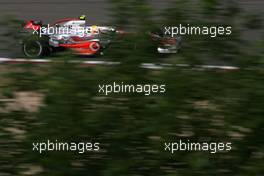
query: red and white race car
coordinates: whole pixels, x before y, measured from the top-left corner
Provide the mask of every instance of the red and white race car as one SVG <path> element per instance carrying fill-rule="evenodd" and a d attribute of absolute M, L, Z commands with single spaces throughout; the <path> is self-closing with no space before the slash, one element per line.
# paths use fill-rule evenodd
<path fill-rule="evenodd" d="M 112 41 L 114 36 L 121 34 L 123 35 L 126 32 L 117 30 L 113 27 L 107 26 L 90 26 L 86 25 L 85 17 L 84 15 L 79 18 L 72 18 L 59 20 L 50 25 L 43 25 L 41 21 L 37 21 L 33 20 L 27 21 L 23 26 L 23 33 L 26 34 L 22 41 L 22 49 L 25 56 L 30 57 L 40 57 L 55 51 L 63 49 L 68 49 L 72 50 L 75 54 L 80 55 L 84 55 L 91 56 L 98 55 L 102 54 L 105 49 L 110 45 Z M 172 53 L 177 53 L 180 47 L 181 38 L 172 38 L 164 37 L 156 33 L 151 33 L 150 31 L 149 35 L 153 41 L 158 41 L 157 50 L 155 50 L 159 53 L 169 54 Z"/>

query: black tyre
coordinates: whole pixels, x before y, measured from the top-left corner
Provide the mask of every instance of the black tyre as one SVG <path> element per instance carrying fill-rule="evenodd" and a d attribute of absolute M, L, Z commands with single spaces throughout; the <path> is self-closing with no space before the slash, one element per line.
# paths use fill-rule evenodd
<path fill-rule="evenodd" d="M 42 38 L 35 36 L 31 36 L 33 37 L 30 37 L 26 40 L 24 40 L 22 48 L 23 52 L 26 57 L 33 58 L 38 58 L 47 55 L 49 53 L 49 49 L 48 40 L 44 38 Z"/>

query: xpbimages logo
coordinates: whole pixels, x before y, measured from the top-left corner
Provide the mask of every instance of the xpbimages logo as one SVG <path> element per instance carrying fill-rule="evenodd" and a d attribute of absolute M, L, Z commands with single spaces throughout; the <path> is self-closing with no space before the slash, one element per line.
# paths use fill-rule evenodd
<path fill-rule="evenodd" d="M 82 142 L 77 142 L 79 143 L 73 142 L 69 142 L 71 143 L 65 142 L 58 142 L 58 140 L 52 141 L 48 140 L 44 142 L 40 142 L 32 143 L 32 149 L 34 152 L 38 152 L 41 154 L 45 152 L 62 151 L 68 151 L 77 152 L 81 154 L 88 152 L 99 151 L 100 149 L 100 143 Z"/>
<path fill-rule="evenodd" d="M 33 34 L 38 35 L 41 37 L 47 35 L 73 35 L 73 36 L 77 35 L 81 37 L 89 36 L 92 35 L 99 34 L 99 31 L 97 27 L 95 26 L 87 27 L 77 26 L 73 27 L 65 26 L 50 26 L 48 23 L 47 27 L 45 26 L 41 26 L 40 29 L 37 27 L 33 27 Z"/>
<path fill-rule="evenodd" d="M 226 26 L 191 26 L 190 24 L 184 25 L 180 24 L 177 26 L 168 26 L 164 27 L 164 34 L 170 36 L 170 37 L 174 37 L 180 35 L 207 35 L 211 37 L 212 38 L 214 38 L 218 36 L 228 36 L 232 34 L 232 27 L 230 26 L 224 27 Z"/>
<path fill-rule="evenodd" d="M 220 152 L 227 152 L 232 150 L 232 143 L 230 142 L 224 143 L 226 142 L 191 142 L 190 140 L 184 141 L 181 140 L 177 142 L 169 142 L 164 143 L 164 150 L 172 154 L 179 151 L 194 151 L 199 152 L 197 151 L 209 152 L 212 154 L 214 154 Z"/>
<path fill-rule="evenodd" d="M 115 82 L 112 84 L 106 84 L 108 85 L 103 84 L 98 86 L 98 93 L 106 95 L 108 95 L 112 93 L 142 93 L 146 96 L 148 96 L 152 94 L 163 93 L 167 92 L 166 91 L 166 85 L 148 84 L 141 85 L 141 84 L 134 85 L 130 84 L 124 84 L 123 82 L 120 84 L 119 84 Z"/>

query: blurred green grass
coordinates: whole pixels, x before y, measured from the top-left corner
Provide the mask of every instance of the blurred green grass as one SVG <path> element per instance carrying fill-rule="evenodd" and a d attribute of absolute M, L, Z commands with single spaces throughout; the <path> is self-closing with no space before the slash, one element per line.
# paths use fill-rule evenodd
<path fill-rule="evenodd" d="M 1 120 L 2 127 L 16 127 L 17 115 L 21 114 L 18 120 L 25 125 L 17 127 L 25 130 L 27 138 L 19 142 L 20 147 L 7 149 L 11 156 L 18 158 L 17 163 L 37 163 L 43 167 L 45 174 L 53 174 L 84 175 L 88 172 L 97 175 L 110 175 L 114 174 L 128 175 L 149 173 L 154 174 L 159 173 L 163 175 L 175 174 L 182 175 L 189 175 L 202 173 L 206 175 L 231 175 L 235 174 L 244 175 L 250 175 L 254 173 L 261 173 L 256 166 L 261 161 L 263 142 L 261 136 L 263 129 L 263 105 L 264 97 L 263 71 L 240 71 L 230 72 L 209 70 L 203 71 L 180 69 L 163 70 L 159 71 L 141 70 L 140 76 L 135 76 L 135 72 L 121 72 L 119 67 L 108 67 L 82 68 L 78 65 L 56 63 L 49 66 L 34 66 L 23 71 L 27 72 L 37 70 L 43 74 L 34 75 L 35 79 L 28 79 L 28 74 L 20 73 L 16 76 L 12 75 L 12 83 L 7 87 L 17 91 L 35 91 L 45 95 L 44 104 L 37 113 L 14 112 L 5 115 L 9 120 Z M 53 152 L 42 156 L 29 150 L 31 142 L 48 139 L 52 140 L 59 139 L 64 141 L 87 140 L 92 139 L 100 141 L 105 152 L 80 155 L 73 153 L 61 153 Z M 179 140 L 189 139 L 195 141 L 225 141 L 232 142 L 233 148 L 232 152 L 212 155 L 207 153 L 179 152 L 172 156 L 164 152 L 162 147 L 164 142 Z M 104 97 L 98 93 L 98 85 L 115 82 L 122 81 L 131 84 L 144 83 L 167 84 L 166 93 L 162 95 L 155 95 L 147 96 L 135 94 L 115 94 Z M 83 167 L 78 167 L 70 164 L 74 161 L 82 162 Z M 16 137 L 12 135 L 3 142 L 9 145 L 8 141 Z M 12 153 L 13 150 L 22 149 L 22 153 Z M 16 70 L 14 66 L 10 66 L 10 70 Z M 24 170 L 18 168 L 17 172 Z M 6 139 L 7 133 L 2 138 Z M 259 152 L 259 157 L 255 156 Z M 1 157 L 5 160 L 9 158 Z M 10 162 L 10 167 L 14 164 Z"/>

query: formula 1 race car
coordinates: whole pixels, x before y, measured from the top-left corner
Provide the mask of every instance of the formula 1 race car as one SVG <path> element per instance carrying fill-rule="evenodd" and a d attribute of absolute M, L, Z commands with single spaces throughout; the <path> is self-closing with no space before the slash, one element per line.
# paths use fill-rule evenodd
<path fill-rule="evenodd" d="M 85 17 L 84 15 L 79 18 L 75 18 L 65 19 L 59 20 L 50 25 L 43 25 L 41 21 L 32 20 L 24 22 L 22 33 L 25 34 L 22 41 L 22 49 L 25 56 L 31 58 L 44 56 L 52 52 L 60 50 L 68 49 L 72 50 L 75 54 L 80 55 L 84 55 L 91 56 L 103 54 L 103 52 L 114 40 L 112 36 L 127 33 L 123 31 L 117 30 L 113 27 L 107 26 L 90 26 L 86 25 Z M 180 38 L 168 38 L 153 32 L 149 32 L 148 34 L 153 41 L 158 41 L 157 50 L 158 53 L 168 54 L 173 53 L 177 53 L 180 48 L 180 44 L 181 42 Z"/>

